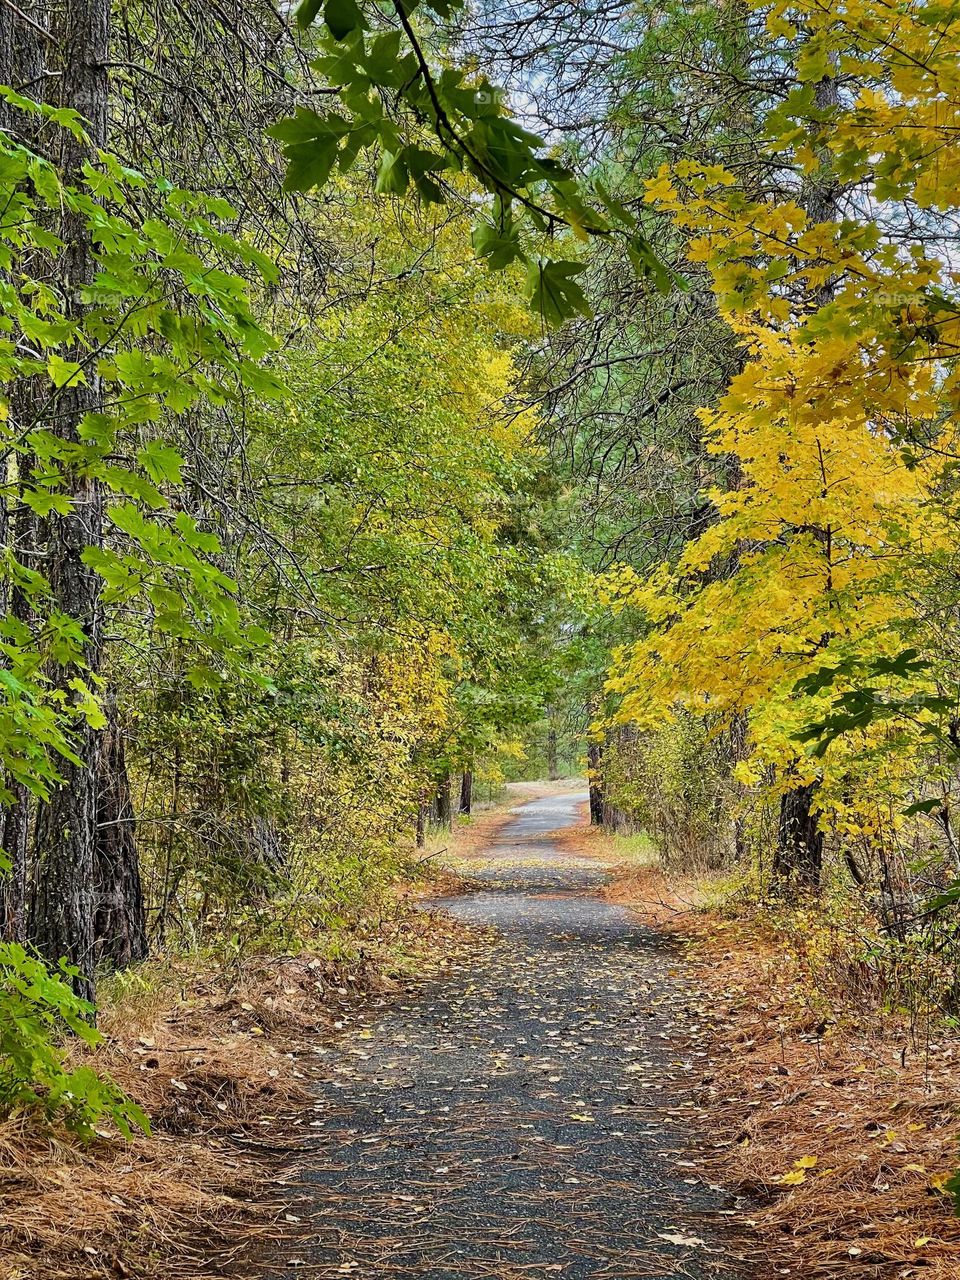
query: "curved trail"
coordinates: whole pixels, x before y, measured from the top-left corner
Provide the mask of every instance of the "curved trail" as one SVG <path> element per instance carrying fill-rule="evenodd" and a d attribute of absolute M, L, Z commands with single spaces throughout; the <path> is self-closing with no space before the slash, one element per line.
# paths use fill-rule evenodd
<path fill-rule="evenodd" d="M 317 1103 L 318 1150 L 300 1174 L 295 1211 L 305 1228 L 294 1264 L 302 1276 L 520 1280 L 530 1278 L 736 1277 L 736 1264 L 718 1212 L 723 1199 L 684 1164 L 683 1079 L 696 1063 L 685 1059 L 682 1025 L 692 1013 L 668 943 L 595 892 L 605 873 L 596 861 L 564 855 L 547 833 L 577 822 L 584 794 L 541 799 L 522 805 L 491 845 L 477 891 L 432 904 L 466 922 L 496 929 L 474 954 L 416 985 L 403 997 L 373 1002 L 330 1056 Z"/>

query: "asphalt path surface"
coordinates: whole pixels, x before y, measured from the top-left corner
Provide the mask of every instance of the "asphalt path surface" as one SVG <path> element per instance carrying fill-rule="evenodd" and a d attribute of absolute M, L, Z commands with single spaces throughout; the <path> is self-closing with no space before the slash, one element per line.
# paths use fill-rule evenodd
<path fill-rule="evenodd" d="M 535 800 L 519 807 L 487 851 L 468 893 L 429 904 L 483 930 L 477 949 L 397 996 L 378 998 L 344 1030 L 341 1042 L 324 1052 L 309 1154 L 291 1192 L 291 1218 L 299 1221 L 283 1273 L 323 1277 L 528 1280 L 556 1276 L 564 1280 L 727 1276 L 742 1280 L 723 1193 L 706 1182 L 691 1159 L 690 1082 L 698 1063 L 688 1028 L 697 1015 L 681 958 L 671 943 L 599 894 L 605 871 L 595 860 L 567 855 L 549 834 L 581 820 L 582 794 Z"/>

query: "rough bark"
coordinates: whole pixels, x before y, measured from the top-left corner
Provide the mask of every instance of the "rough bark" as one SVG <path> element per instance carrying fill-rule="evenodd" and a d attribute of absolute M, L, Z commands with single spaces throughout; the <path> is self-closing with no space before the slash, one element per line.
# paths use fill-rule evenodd
<path fill-rule="evenodd" d="M 452 810 L 451 779 L 447 774 L 438 785 L 435 804 L 438 824 L 448 828 L 452 826 Z"/>
<path fill-rule="evenodd" d="M 22 942 L 25 936 L 26 859 L 28 827 L 27 790 L 8 775 L 5 781 L 7 790 L 13 797 L 0 820 L 0 845 L 5 861 L 0 863 L 0 940 Z M 9 547 L 14 539 L 7 498 L 0 495 L 0 545 Z M 0 617 L 11 613 L 11 594 L 7 578 L 0 578 Z M 0 33 L 0 69 L 5 65 L 4 36 Z"/>
<path fill-rule="evenodd" d="M 5 941 L 26 941 L 28 852 L 32 813 L 30 795 L 26 787 L 9 776 L 5 783 L 13 798 L 0 823 L 0 844 L 10 860 L 10 870 L 0 884 L 0 935 Z M 44 79 L 47 42 L 44 36 L 46 17 L 40 6 L 25 0 L 18 14 L 9 9 L 0 16 L 0 84 L 23 85 L 28 93 L 37 93 Z M 21 560 L 32 555 L 37 547 L 34 513 L 16 498 L 19 479 L 30 467 L 30 458 L 24 453 L 5 461 L 6 496 L 0 504 L 0 542 Z M 36 379 L 22 379 L 9 388 L 10 425 L 17 436 L 23 435 L 33 422 L 36 407 L 47 395 Z M 43 123 L 0 99 L 0 126 L 28 145 L 37 144 Z M 33 612 L 23 590 L 3 579 L 0 611 L 30 625 Z M 34 560 L 25 561 L 33 567 Z"/>
<path fill-rule="evenodd" d="M 462 815 L 469 816 L 472 810 L 473 776 L 472 770 L 467 769 L 462 773 L 460 792 L 459 811 Z"/>
<path fill-rule="evenodd" d="M 122 969 L 145 959 L 148 952 L 145 909 L 136 840 L 136 825 L 125 759 L 124 742 L 115 709 L 111 708 L 109 723 L 101 740 L 97 800 L 97 835 L 95 853 L 96 907 L 94 921 L 94 948 L 97 962 L 115 969 Z"/>
<path fill-rule="evenodd" d="M 0 938 L 4 941 L 25 942 L 26 938 L 27 855 L 30 824 L 30 812 L 29 793 L 24 785 L 7 781 L 14 798 L 3 817 L 2 847 L 9 861 L 9 867 L 0 886 Z"/>
<path fill-rule="evenodd" d="M 416 826 L 416 848 L 423 848 L 425 844 L 426 825 L 427 821 L 429 807 L 425 790 L 421 790 L 418 799 Z"/>
<path fill-rule="evenodd" d="M 781 797 L 777 846 L 773 866 L 774 879 L 781 886 L 788 885 L 799 890 L 815 891 L 819 887 L 823 853 L 823 834 L 818 827 L 819 811 L 814 804 L 818 785 L 812 782 L 791 790 Z"/>
<path fill-rule="evenodd" d="M 12 793 L 13 799 L 3 818 L 2 846 L 10 861 L 10 868 L 0 894 L 0 913 L 3 923 L 3 936 L 8 940 L 22 942 L 26 940 L 28 871 L 32 805 L 30 793 L 25 785 L 9 776 L 6 788 Z M 35 521 L 32 511 L 22 503 L 6 520 L 3 541 L 19 559 L 35 551 Z M 4 593 L 3 611 L 16 620 L 30 626 L 33 614 L 31 604 L 21 587 L 14 585 Z M 12 419 L 18 426 L 24 419 L 23 409 L 25 397 L 31 397 L 32 389 L 21 383 L 11 394 Z M 15 478 L 9 489 L 14 491 Z"/>
<path fill-rule="evenodd" d="M 589 775 L 589 803 L 591 825 L 603 825 L 604 807 L 601 771 L 602 759 L 602 748 L 599 742 L 591 742 L 588 746 L 587 754 Z"/>
<path fill-rule="evenodd" d="M 85 723 L 78 727 L 74 748 L 80 764 L 63 763 L 61 783 L 38 809 L 33 873 L 28 910 L 28 935 L 40 953 L 53 962 L 65 957 L 81 971 L 75 987 L 87 999 L 94 998 L 94 882 L 99 734 Z M 60 130 L 58 164 L 65 182 L 78 182 L 84 162 L 106 144 L 108 83 L 107 72 L 110 9 L 107 0 L 67 0 L 53 15 L 49 58 L 54 75 L 43 80 L 56 104 L 78 110 L 87 121 L 88 141 Z M 42 523 L 39 542 L 45 545 L 41 566 L 50 586 L 52 606 L 76 620 L 84 634 L 82 663 L 51 671 L 55 685 L 67 691 L 78 676 L 88 681 L 100 669 L 102 640 L 99 579 L 82 561 L 84 548 L 102 542 L 103 502 L 99 484 L 87 476 L 74 475 L 70 484 L 71 509 L 65 514 L 54 514 Z M 93 246 L 81 216 L 64 209 L 59 230 L 65 247 L 55 262 L 67 318 L 83 318 L 82 288 L 94 274 Z M 78 346 L 75 358 L 87 364 L 85 383 L 76 379 L 56 391 L 46 425 L 69 444 L 76 443 L 83 416 L 102 407 L 99 379 L 85 349 Z"/>

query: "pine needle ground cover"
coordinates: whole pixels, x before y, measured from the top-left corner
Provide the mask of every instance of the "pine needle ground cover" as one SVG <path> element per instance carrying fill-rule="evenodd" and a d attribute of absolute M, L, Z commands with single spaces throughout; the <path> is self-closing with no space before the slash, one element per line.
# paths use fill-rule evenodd
<path fill-rule="evenodd" d="M 5 1280 L 89 1280 L 94 1276 L 189 1279 L 207 1273 L 254 1276 L 282 1217 L 274 1180 L 293 1158 L 297 1134 L 308 1121 L 311 1082 L 325 1042 L 337 1036 L 372 990 L 387 992 L 447 941 L 441 927 L 414 913 L 385 933 L 366 938 L 366 958 L 342 964 L 320 956 L 250 957 L 241 965 L 218 971 L 194 961 L 157 958 L 138 972 L 137 978 L 107 993 L 102 1009 L 103 1044 L 85 1054 L 75 1047 L 72 1055 L 112 1079 L 151 1116 L 151 1133 L 128 1140 L 105 1124 L 88 1143 L 30 1111 L 12 1115 L 0 1124 L 0 1275 Z"/>
<path fill-rule="evenodd" d="M 960 1148 L 960 1036 L 947 1018 L 922 1020 L 884 1010 L 844 973 L 855 953 L 848 933 L 841 948 L 837 933 L 813 930 L 806 916 L 784 910 L 780 919 L 723 898 L 729 886 L 715 875 L 667 876 L 643 847 L 639 857 L 624 857 L 625 840 L 583 827 L 559 837 L 571 849 L 615 864 L 607 894 L 656 928 L 681 939 L 696 976 L 697 1000 L 688 1007 L 685 1028 L 692 1109 L 698 1114 L 698 1145 L 687 1157 L 697 1175 L 717 1180 L 732 1194 L 730 1216 L 749 1230 L 749 1252 L 758 1273 L 829 1277 L 955 1277 L 960 1267 L 960 1227 L 949 1186 Z"/>

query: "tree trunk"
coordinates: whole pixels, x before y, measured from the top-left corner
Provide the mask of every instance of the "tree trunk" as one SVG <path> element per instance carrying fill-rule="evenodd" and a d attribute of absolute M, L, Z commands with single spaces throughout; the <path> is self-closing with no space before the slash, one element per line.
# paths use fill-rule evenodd
<path fill-rule="evenodd" d="M 28 791 L 9 774 L 5 780 L 5 788 L 11 797 L 0 821 L 0 932 L 0 941 L 24 942 L 25 937 L 26 875 L 27 843 L 29 826 Z M 15 543 L 7 498 L 0 495 L 0 546 L 9 547 Z M 8 580 L 0 577 L 0 616 L 6 617 L 13 612 Z M 0 59 L 4 52 L 4 40 L 0 35 Z M 8 481 L 7 490 L 12 492 L 13 486 Z"/>
<path fill-rule="evenodd" d="M 2 835 L 2 847 L 10 864 L 0 883 L 0 940 L 23 943 L 26 939 L 27 854 L 30 822 L 30 807 L 29 794 L 26 787 L 9 779 L 8 786 L 15 798 L 3 816 Z"/>
<path fill-rule="evenodd" d="M 436 812 L 438 824 L 448 828 L 452 827 L 452 807 L 451 784 L 450 776 L 446 775 L 438 785 L 436 796 Z"/>
<path fill-rule="evenodd" d="M 26 941 L 27 915 L 28 858 L 32 806 L 30 793 L 24 784 L 8 776 L 7 787 L 13 797 L 2 821 L 2 847 L 10 862 L 9 870 L 0 887 L 0 919 L 2 923 L 2 935 L 5 940 L 21 942 Z M 7 517 L 3 542 L 18 559 L 27 557 L 35 547 L 35 524 L 33 512 L 22 503 L 12 518 Z M 23 588 L 15 585 L 4 595 L 3 612 L 27 626 L 31 625 L 34 612 Z M 20 411 L 25 397 L 29 399 L 31 388 L 19 385 L 10 396 L 15 423 L 19 426 L 24 421 Z"/>
<path fill-rule="evenodd" d="M 462 815 L 469 816 L 472 811 L 473 773 L 471 769 L 465 769 L 462 775 L 460 792 L 459 811 Z"/>
<path fill-rule="evenodd" d="M 773 879 L 791 881 L 798 887 L 819 888 L 824 838 L 817 828 L 818 811 L 814 804 L 817 785 L 814 781 L 781 797 L 777 848 L 773 864 Z M 801 202 L 811 226 L 836 219 L 838 190 L 836 176 L 829 151 L 823 147 L 818 154 L 819 166 L 805 177 L 801 194 Z M 839 103 L 838 80 L 833 76 L 826 76 L 816 83 L 814 98 L 817 109 L 825 112 Z M 835 281 L 828 279 L 815 291 L 811 300 L 819 307 L 826 305 L 834 298 Z M 827 581 L 832 579 L 830 529 L 817 530 L 825 549 Z"/>
<path fill-rule="evenodd" d="M 551 706 L 547 711 L 548 722 L 546 746 L 548 780 L 553 781 L 558 778 L 558 736 L 554 720 L 554 710 Z"/>
<path fill-rule="evenodd" d="M 99 778 L 97 798 L 97 835 L 95 857 L 96 901 L 94 924 L 94 943 L 97 962 L 107 964 L 114 969 L 122 969 L 145 959 L 148 953 L 145 910 L 136 840 L 136 826 L 125 760 L 124 744 L 115 709 L 111 706 L 109 722 L 101 741 Z"/>
<path fill-rule="evenodd" d="M 589 742 L 587 754 L 589 777 L 590 824 L 599 826 L 603 824 L 604 807 L 601 772 L 602 754 L 602 745 L 598 742 Z"/>
<path fill-rule="evenodd" d="M 13 798 L 0 823 L 0 844 L 11 863 L 6 877 L 0 877 L 0 938 L 7 941 L 26 942 L 28 853 L 31 821 L 31 797 L 26 787 L 9 776 L 5 783 Z M 39 5 L 24 0 L 19 13 L 9 9 L 0 20 L 0 83 L 10 86 L 25 85 L 29 94 L 43 83 L 47 42 L 44 37 L 46 15 Z M 36 547 L 34 513 L 24 504 L 15 505 L 19 481 L 31 464 L 27 455 L 23 453 L 4 462 L 5 497 L 0 508 L 0 542 L 18 561 L 36 565 L 29 557 Z M 33 424 L 35 407 L 46 399 L 47 389 L 36 379 L 22 379 L 9 388 L 11 434 L 23 437 Z M 28 145 L 37 144 L 44 120 L 27 115 L 0 99 L 0 126 Z M 3 579 L 0 612 L 30 625 L 33 612 L 23 590 Z"/>
<path fill-rule="evenodd" d="M 823 834 L 818 828 L 819 810 L 815 807 L 816 783 L 812 782 L 785 793 L 781 798 L 777 846 L 773 866 L 774 880 L 798 890 L 816 891 L 820 884 L 823 849 Z"/>
<path fill-rule="evenodd" d="M 63 763 L 61 783 L 38 809 L 35 858 L 28 914 L 28 936 L 41 954 L 52 962 L 65 957 L 81 971 L 74 983 L 80 996 L 94 999 L 94 873 L 97 813 L 98 735 L 84 720 L 78 727 L 73 747 L 80 764 Z M 43 80 L 57 106 L 75 109 L 86 119 L 87 139 L 79 139 L 60 129 L 58 165 L 65 183 L 81 181 L 83 164 L 106 145 L 108 84 L 107 72 L 110 9 L 108 0 L 66 0 L 61 8 L 53 10 L 50 48 L 54 53 L 53 75 Z M 66 514 L 53 514 L 42 523 L 39 544 L 46 544 L 41 566 L 50 586 L 52 606 L 76 620 L 84 635 L 81 662 L 52 670 L 53 683 L 72 699 L 71 682 L 79 678 L 89 683 L 101 666 L 100 580 L 81 558 L 86 547 L 102 543 L 103 499 L 99 484 L 86 475 L 75 475 L 69 488 L 71 507 Z M 67 319 L 80 320 L 85 312 L 80 290 L 94 275 L 93 246 L 81 215 L 65 209 L 59 230 L 65 246 L 56 261 Z M 76 444 L 83 416 L 103 408 L 100 381 L 87 349 L 79 344 L 71 356 L 85 364 L 86 383 L 75 379 L 55 391 L 47 426 L 68 444 Z"/>
<path fill-rule="evenodd" d="M 416 838 L 415 847 L 419 849 L 424 847 L 425 843 L 426 826 L 428 814 L 429 806 L 425 789 L 421 789 L 418 799 L 416 826 Z"/>

